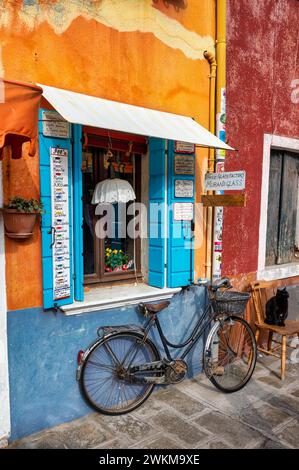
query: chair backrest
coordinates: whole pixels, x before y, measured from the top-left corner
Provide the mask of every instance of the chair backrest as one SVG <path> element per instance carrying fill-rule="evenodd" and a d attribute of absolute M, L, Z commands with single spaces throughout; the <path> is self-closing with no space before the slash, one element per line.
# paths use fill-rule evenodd
<path fill-rule="evenodd" d="M 254 310 L 255 310 L 256 322 L 259 324 L 263 324 L 266 316 L 266 311 L 265 307 L 268 300 L 272 297 L 276 295 L 277 283 L 262 281 L 256 281 L 251 283 L 252 295 Z"/>

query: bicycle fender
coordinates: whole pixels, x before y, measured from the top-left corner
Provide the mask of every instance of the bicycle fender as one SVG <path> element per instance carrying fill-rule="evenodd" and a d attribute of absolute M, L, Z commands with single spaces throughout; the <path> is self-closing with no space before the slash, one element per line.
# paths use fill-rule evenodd
<path fill-rule="evenodd" d="M 138 325 L 132 324 L 128 324 L 126 325 L 106 326 L 105 326 L 98 328 L 97 332 L 98 336 L 102 339 L 110 336 L 113 334 L 123 332 L 128 332 L 128 331 L 132 332 L 136 332 L 144 334 L 145 329 Z"/>

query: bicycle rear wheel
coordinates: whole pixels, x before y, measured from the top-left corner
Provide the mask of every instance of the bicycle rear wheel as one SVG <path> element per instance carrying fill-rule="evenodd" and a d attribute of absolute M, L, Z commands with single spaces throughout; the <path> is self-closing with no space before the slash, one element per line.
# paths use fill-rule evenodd
<path fill-rule="evenodd" d="M 255 367 L 257 356 L 257 350 L 255 338 L 252 329 L 246 321 L 239 317 L 231 316 L 222 321 L 217 321 L 208 336 L 204 351 L 204 369 L 207 376 L 214 385 L 223 392 L 228 393 L 236 392 L 245 386 L 251 377 Z"/>
<path fill-rule="evenodd" d="M 142 404 L 149 396 L 153 390 L 155 384 L 144 384 L 132 383 L 125 379 L 125 371 L 129 367 L 159 360 L 159 354 L 154 344 L 148 338 L 145 342 L 142 335 L 134 332 L 125 332 L 116 334 L 97 343 L 91 350 L 84 362 L 80 379 L 81 390 L 87 402 L 96 410 L 105 414 L 115 415 L 128 413 Z"/>

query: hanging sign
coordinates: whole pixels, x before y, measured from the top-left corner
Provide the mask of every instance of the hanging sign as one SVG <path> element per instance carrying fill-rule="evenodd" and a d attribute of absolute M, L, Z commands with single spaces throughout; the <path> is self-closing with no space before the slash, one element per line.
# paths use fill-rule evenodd
<path fill-rule="evenodd" d="M 175 203 L 173 204 L 174 208 L 174 220 L 176 221 L 180 221 L 184 220 L 189 221 L 193 220 L 194 214 L 194 204 L 190 202 L 185 202 L 187 203 Z"/>
<path fill-rule="evenodd" d="M 201 196 L 201 200 L 200 202 L 205 206 L 228 206 L 245 207 L 246 205 L 246 195 L 242 193 L 238 193 L 240 194 L 224 194 L 203 195 Z"/>
<path fill-rule="evenodd" d="M 193 180 L 182 180 L 176 179 L 175 182 L 175 197 L 186 198 L 192 198 L 194 190 L 193 189 Z"/>
<path fill-rule="evenodd" d="M 70 296 L 70 256 L 69 209 L 68 167 L 68 150 L 64 148 L 51 147 L 50 151 L 51 173 L 51 194 L 52 216 L 53 258 L 53 282 L 54 300 L 62 299 Z"/>
<path fill-rule="evenodd" d="M 175 141 L 175 152 L 187 153 L 191 153 L 190 154 L 195 152 L 195 146 L 194 144 L 180 141 Z"/>
<path fill-rule="evenodd" d="M 191 155 L 179 155 L 179 154 L 174 156 L 174 170 L 175 174 L 192 175 L 194 175 L 195 169 L 195 160 L 193 156 Z"/>
<path fill-rule="evenodd" d="M 70 138 L 70 123 L 65 120 L 60 114 L 55 111 L 42 111 L 42 127 L 43 135 L 48 137 L 65 138 Z"/>
<path fill-rule="evenodd" d="M 245 188 L 245 171 L 238 171 L 234 172 L 209 173 L 206 173 L 205 178 L 205 190 L 209 191 L 210 190 L 220 191 L 227 190 L 241 190 Z"/>

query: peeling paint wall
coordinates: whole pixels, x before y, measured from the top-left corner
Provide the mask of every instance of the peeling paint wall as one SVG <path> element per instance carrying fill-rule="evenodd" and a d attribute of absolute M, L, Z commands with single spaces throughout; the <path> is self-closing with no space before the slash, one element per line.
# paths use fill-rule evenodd
<path fill-rule="evenodd" d="M 227 135 L 230 145 L 238 149 L 237 153 L 228 156 L 225 163 L 225 171 L 246 170 L 246 187 L 247 203 L 245 208 L 224 208 L 223 254 L 223 273 L 233 275 L 257 271 L 259 234 L 260 210 L 264 133 L 272 134 L 288 137 L 299 138 L 299 104 L 291 99 L 293 79 L 299 78 L 299 2 L 295 0 L 251 0 L 250 2 L 234 0 L 228 0 L 227 38 Z"/>
<path fill-rule="evenodd" d="M 175 9 L 171 4 L 168 9 L 162 0 L 87 0 L 57 1 L 31 0 L 13 2 L 9 0 L 0 0 L 0 45 L 5 78 L 46 84 L 114 100 L 194 117 L 199 123 L 208 128 L 209 92 L 209 65 L 203 57 L 203 50 L 214 50 L 215 24 L 215 0 L 189 0 L 186 8 Z M 6 266 L 8 306 L 10 310 L 42 306 L 42 292 L 40 246 L 40 231 L 36 226 L 33 239 L 21 243 L 6 239 Z M 25 146 L 23 160 L 15 162 L 6 158 L 3 166 L 5 202 L 13 194 L 35 197 L 39 194 L 38 158 L 27 157 Z M 197 262 L 204 266 L 203 251 L 199 249 L 196 256 Z M 200 150 L 201 159 L 207 159 L 207 150 Z M 196 171 L 199 176 L 202 171 L 197 161 Z"/>

